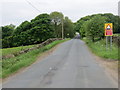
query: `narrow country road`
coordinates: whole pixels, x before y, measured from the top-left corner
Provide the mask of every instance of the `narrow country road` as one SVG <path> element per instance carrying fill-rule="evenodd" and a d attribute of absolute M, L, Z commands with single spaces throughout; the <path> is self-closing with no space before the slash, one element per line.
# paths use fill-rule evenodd
<path fill-rule="evenodd" d="M 100 66 L 99 65 L 90 52 L 84 42 L 78 39 L 74 39 L 70 40 L 61 44 L 54 52 L 42 60 L 32 65 L 28 68 L 26 69 L 22 72 L 9 78 L 8 80 L 3 83 L 3 88 L 116 88 L 118 87 L 115 81 L 110 78 L 105 72 L 104 68 Z"/>

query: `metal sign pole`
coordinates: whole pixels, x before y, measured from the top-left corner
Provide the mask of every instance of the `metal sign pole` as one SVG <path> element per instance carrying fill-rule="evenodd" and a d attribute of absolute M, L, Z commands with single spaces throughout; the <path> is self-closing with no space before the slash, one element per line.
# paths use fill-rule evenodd
<path fill-rule="evenodd" d="M 112 36 L 110 36 L 110 48 L 112 51 Z"/>
<path fill-rule="evenodd" d="M 108 36 L 106 36 L 106 52 L 108 48 Z"/>

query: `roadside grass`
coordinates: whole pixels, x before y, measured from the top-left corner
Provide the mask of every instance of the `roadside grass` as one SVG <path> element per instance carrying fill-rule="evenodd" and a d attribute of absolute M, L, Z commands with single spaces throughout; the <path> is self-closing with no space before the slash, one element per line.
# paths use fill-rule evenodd
<path fill-rule="evenodd" d="M 99 56 L 106 59 L 118 60 L 118 46 L 117 45 L 113 43 L 112 48 L 113 49 L 108 48 L 106 51 L 106 43 L 105 39 L 95 42 L 92 42 L 86 38 L 83 38 L 83 39 L 89 47 L 92 52 L 98 56 Z"/>
<path fill-rule="evenodd" d="M 113 34 L 113 36 L 120 36 L 120 32 L 119 34 Z"/>
<path fill-rule="evenodd" d="M 60 43 L 64 42 L 68 40 L 69 40 L 71 39 L 66 39 L 64 40 L 58 40 L 51 43 L 43 47 L 29 52 L 24 54 L 22 54 L 18 56 L 11 58 L 2 60 L 2 77 L 0 77 L 1 78 L 5 78 L 13 73 L 14 73 L 20 69 L 24 67 L 26 67 L 30 65 L 34 62 L 35 62 L 38 56 L 44 52 L 50 49 L 56 45 Z"/>
<path fill-rule="evenodd" d="M 22 50 L 34 47 L 36 45 L 29 45 L 27 46 L 23 46 L 10 48 L 0 49 L 1 51 L 2 49 L 2 56 L 6 56 L 7 55 L 16 53 L 21 51 Z"/>

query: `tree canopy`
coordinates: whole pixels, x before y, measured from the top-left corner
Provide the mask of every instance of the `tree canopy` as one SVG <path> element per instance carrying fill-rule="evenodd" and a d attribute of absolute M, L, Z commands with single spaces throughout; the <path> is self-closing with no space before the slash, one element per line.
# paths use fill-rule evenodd
<path fill-rule="evenodd" d="M 57 11 L 53 12 L 50 14 L 51 21 L 54 26 L 54 33 L 55 37 L 62 37 L 62 25 L 64 17 L 64 15 L 60 12 L 55 12 Z"/>
<path fill-rule="evenodd" d="M 55 38 L 53 37 L 60 38 L 61 38 L 62 33 L 61 28 L 62 30 L 61 22 L 64 22 L 64 15 L 62 13 L 58 12 L 52 12 L 50 15 L 45 13 L 46 14 L 41 14 L 37 16 L 33 19 L 30 21 L 25 21 L 20 24 L 20 25 L 15 28 L 15 26 L 13 25 L 2 26 L 2 33 L 3 31 L 2 38 L 2 43 L 3 48 L 14 47 L 18 46 L 25 45 L 37 44 L 42 42 L 50 38 Z M 68 18 L 67 22 L 69 26 L 65 27 L 64 25 L 66 33 L 70 35 L 68 36 L 65 34 L 65 37 L 71 37 L 71 38 L 75 36 L 74 35 L 73 31 L 74 31 L 72 27 L 73 27 L 73 23 Z M 68 29 L 66 28 L 70 28 Z M 66 30 L 67 29 L 67 31 Z"/>
<path fill-rule="evenodd" d="M 99 38 L 100 39 L 104 38 L 104 24 L 107 23 L 113 23 L 113 33 L 120 33 L 120 26 L 119 21 L 120 23 L 120 17 L 118 16 L 116 16 L 110 13 L 107 13 L 103 14 L 95 14 L 87 16 L 84 17 L 78 20 L 75 24 L 75 31 L 79 32 L 81 36 L 81 38 L 85 37 L 89 37 L 89 40 L 90 38 L 93 42 L 95 38 Z"/>
<path fill-rule="evenodd" d="M 104 23 L 113 23 L 113 33 L 120 33 L 120 26 L 119 21 L 120 23 L 120 17 L 118 16 L 116 16 L 110 13 L 100 14 L 95 14 L 83 17 L 80 19 L 75 23 L 73 23 L 67 16 L 63 17 L 65 16 L 60 12 L 54 11 L 56 12 L 52 12 L 49 14 L 44 13 L 37 16 L 33 19 L 30 21 L 26 21 L 22 22 L 19 26 L 15 27 L 15 25 L 9 24 L 11 25 L 3 26 L 1 27 L 2 33 L 2 44 L 3 48 L 14 47 L 18 46 L 25 45 L 37 44 L 42 42 L 50 38 L 62 38 L 62 35 L 64 35 L 64 38 L 72 38 L 75 36 L 75 32 L 79 32 L 82 38 L 83 37 L 87 37 L 93 41 L 97 38 L 101 39 L 104 38 Z"/>

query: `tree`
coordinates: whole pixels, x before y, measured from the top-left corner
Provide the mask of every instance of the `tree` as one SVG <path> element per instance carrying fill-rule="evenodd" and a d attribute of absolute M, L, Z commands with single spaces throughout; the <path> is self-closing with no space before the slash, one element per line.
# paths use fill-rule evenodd
<path fill-rule="evenodd" d="M 95 16 L 93 15 L 91 16 L 86 16 L 78 20 L 76 24 L 75 25 L 75 31 L 79 32 L 79 33 L 81 37 L 81 38 L 85 37 L 85 34 L 84 23 L 89 20 L 93 17 Z"/>
<path fill-rule="evenodd" d="M 24 32 L 30 29 L 31 27 L 31 23 L 27 21 L 22 22 L 16 29 L 15 28 L 14 34 L 18 34 L 18 35 L 22 32 Z"/>
<path fill-rule="evenodd" d="M 62 35 L 63 29 L 63 19 L 64 17 L 62 13 L 58 12 L 54 11 L 56 12 L 52 12 L 50 15 L 52 22 L 54 26 L 54 31 L 55 37 L 58 37 Z M 61 27 L 58 28 L 58 25 L 59 27 L 61 23 Z M 61 33 L 58 33 L 59 32 Z"/>
<path fill-rule="evenodd" d="M 11 24 L 10 25 L 4 26 L 1 27 L 0 32 L 2 32 L 2 39 L 1 37 L 2 41 L 2 47 L 10 47 L 12 44 L 12 38 L 13 32 L 15 28 L 15 25 Z"/>
<path fill-rule="evenodd" d="M 14 26 L 12 25 L 11 25 L 8 27 L 9 26 L 3 27 L 4 32 L 3 33 L 3 37 L 6 37 L 2 40 L 3 42 L 3 47 L 7 48 L 8 47 L 14 47 L 12 46 L 16 47 L 14 46 L 28 45 L 38 43 L 40 43 L 46 40 L 47 39 L 54 37 L 53 34 L 53 25 L 51 24 L 51 20 L 49 15 L 47 14 L 40 14 L 29 22 L 27 21 L 22 22 L 15 30 L 14 30 L 10 28 Z"/>
<path fill-rule="evenodd" d="M 120 23 L 119 25 L 120 21 L 120 17 L 119 16 L 115 16 L 113 22 L 113 33 L 120 33 Z"/>
<path fill-rule="evenodd" d="M 30 33 L 33 35 L 35 42 L 36 43 L 45 41 L 46 39 L 54 37 L 53 32 L 53 25 L 52 27 L 50 16 L 47 14 L 41 14 L 36 17 L 34 18 L 36 19 L 31 20 L 32 26 L 33 27 L 29 30 L 33 33 Z"/>
<path fill-rule="evenodd" d="M 75 34 L 74 27 L 74 25 L 71 20 L 67 17 L 65 17 L 64 24 L 64 37 L 69 38 L 73 38 Z"/>
<path fill-rule="evenodd" d="M 100 38 L 104 37 L 104 25 L 106 22 L 106 18 L 102 16 L 98 15 L 97 15 L 90 20 L 86 22 L 86 36 L 90 38 L 91 38 L 91 39 L 94 43 L 95 39 L 96 38 L 102 39 Z"/>
<path fill-rule="evenodd" d="M 106 19 L 107 23 L 113 23 L 113 33 L 120 33 L 120 26 L 119 21 L 120 23 L 120 17 L 118 16 L 116 16 L 110 13 L 105 13 L 107 14 L 102 14 L 103 17 L 104 15 L 107 19 L 107 21 Z"/>
<path fill-rule="evenodd" d="M 15 28 L 15 26 L 11 24 L 10 25 L 4 26 L 1 27 L 2 33 L 2 39 L 5 39 L 3 38 L 8 37 L 12 35 Z"/>
<path fill-rule="evenodd" d="M 95 14 L 88 16 L 86 16 L 78 20 L 75 24 L 75 31 L 79 32 L 81 36 L 82 37 L 86 37 L 86 36 L 90 38 L 90 37 L 93 38 L 92 40 L 94 41 L 94 36 L 96 39 L 97 35 L 99 39 L 100 39 L 104 37 L 104 24 L 107 23 L 113 23 L 113 33 L 120 33 L 120 26 L 119 21 L 120 23 L 120 17 L 118 16 L 116 16 L 110 13 L 106 13 L 104 14 Z"/>
<path fill-rule="evenodd" d="M 86 33 L 85 29 L 86 31 L 86 25 L 85 21 L 81 21 L 81 27 L 79 29 L 80 37 L 82 38 L 86 36 L 85 31 Z"/>

